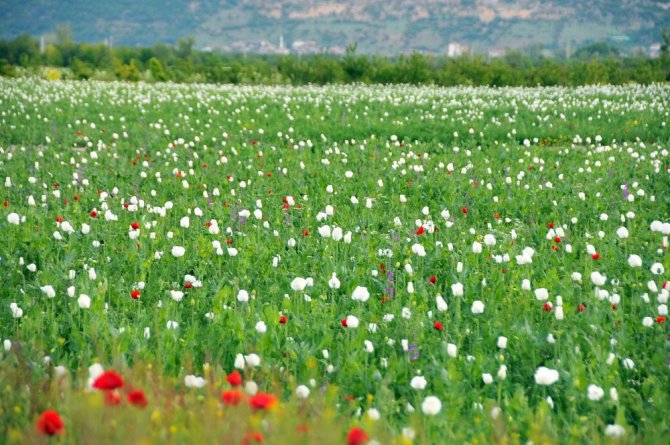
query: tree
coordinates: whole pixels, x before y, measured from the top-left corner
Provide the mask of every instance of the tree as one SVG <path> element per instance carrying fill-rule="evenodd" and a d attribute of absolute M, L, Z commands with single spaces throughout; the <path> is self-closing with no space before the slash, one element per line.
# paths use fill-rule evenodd
<path fill-rule="evenodd" d="M 575 58 L 586 60 L 591 59 L 595 57 L 602 57 L 602 58 L 614 56 L 614 57 L 619 56 L 619 50 L 615 47 L 605 42 L 596 42 L 585 46 L 578 49 L 575 54 Z"/>
<path fill-rule="evenodd" d="M 662 40 L 660 49 L 661 51 L 661 55 L 668 56 L 670 56 L 670 31 L 666 28 L 664 28 L 661 32 L 661 38 Z"/>
<path fill-rule="evenodd" d="M 153 80 L 161 82 L 166 81 L 170 78 L 163 64 L 160 60 L 153 56 L 149 61 L 148 66 Z"/>
<path fill-rule="evenodd" d="M 26 67 L 31 65 L 39 60 L 39 46 L 37 40 L 26 34 L 16 37 L 13 41 L 9 41 L 8 48 L 9 55 L 8 59 L 9 63 Z"/>
<path fill-rule="evenodd" d="M 195 42 L 193 36 L 188 38 L 180 38 L 177 42 L 175 50 L 177 57 L 182 59 L 186 59 L 190 58 L 193 52 L 193 48 Z"/>
<path fill-rule="evenodd" d="M 64 25 L 59 25 L 55 27 L 56 45 L 61 46 L 66 45 L 74 43 L 72 32 L 70 25 L 66 24 Z"/>
<path fill-rule="evenodd" d="M 60 50 L 57 46 L 51 44 L 46 47 L 45 53 L 46 63 L 51 66 L 64 66 L 64 59 L 62 54 Z"/>
<path fill-rule="evenodd" d="M 119 62 L 115 68 L 115 73 L 116 77 L 120 80 L 132 81 L 136 81 L 140 80 L 140 71 L 136 65 L 134 60 L 129 64 L 124 64 Z"/>
<path fill-rule="evenodd" d="M 370 69 L 370 64 L 368 58 L 364 56 L 356 56 L 357 43 L 354 43 L 347 46 L 345 57 L 342 59 L 341 64 L 342 68 L 346 74 L 347 80 L 351 82 L 355 82 L 363 80 L 367 76 Z"/>
<path fill-rule="evenodd" d="M 71 69 L 72 67 L 72 72 L 76 79 L 80 80 L 84 80 L 88 79 L 93 76 L 93 71 L 87 63 L 75 57 L 72 60 Z"/>

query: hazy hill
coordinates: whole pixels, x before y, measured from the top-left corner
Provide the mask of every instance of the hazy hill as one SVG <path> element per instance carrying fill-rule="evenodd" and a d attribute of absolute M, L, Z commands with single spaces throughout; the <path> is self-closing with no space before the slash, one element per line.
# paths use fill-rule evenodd
<path fill-rule="evenodd" d="M 661 28 L 670 26 L 670 2 L 653 0 L 373 0 L 334 0 L 330 1 L 298 0 L 269 1 L 265 0 L 100 0 L 96 1 L 84 0 L 2 0 L 0 4 L 0 35 L 5 38 L 24 33 L 38 35 L 51 33 L 58 25 L 70 24 L 76 41 L 100 42 L 111 38 L 114 45 L 147 45 L 160 42 L 171 43 L 181 37 L 194 36 L 197 47 L 243 51 L 278 51 L 281 35 L 286 47 L 306 51 L 328 48 L 339 50 L 356 41 L 360 52 L 393 53 L 416 51 L 447 53 L 450 42 L 471 46 L 474 50 L 485 51 L 494 48 L 518 48 L 536 44 L 562 51 L 588 42 L 606 40 L 624 46 L 646 46 L 659 41 Z M 463 49 L 452 44 L 452 51 Z"/>

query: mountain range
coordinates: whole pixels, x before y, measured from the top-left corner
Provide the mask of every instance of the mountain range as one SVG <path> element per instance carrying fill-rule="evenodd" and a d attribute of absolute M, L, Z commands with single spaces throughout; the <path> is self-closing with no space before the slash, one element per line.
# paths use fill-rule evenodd
<path fill-rule="evenodd" d="M 193 37 L 196 48 L 240 52 L 343 52 L 348 45 L 356 44 L 359 53 L 399 54 L 413 51 L 440 54 L 468 51 L 488 52 L 533 47 L 560 52 L 567 51 L 588 43 L 606 41 L 616 46 L 645 48 L 661 40 L 661 29 L 670 28 L 670 2 L 654 0 L 347 0 L 318 1 L 314 0 L 113 0 L 34 0 L 2 0 L 0 4 L 0 37 L 11 38 L 24 33 L 53 39 L 57 27 L 69 26 L 75 41 L 104 42 L 114 45 L 134 46 L 176 42 L 179 38 Z"/>

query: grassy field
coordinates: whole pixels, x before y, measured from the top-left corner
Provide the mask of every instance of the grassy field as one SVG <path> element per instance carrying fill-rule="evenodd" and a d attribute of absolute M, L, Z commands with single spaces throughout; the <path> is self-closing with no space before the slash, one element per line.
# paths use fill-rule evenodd
<path fill-rule="evenodd" d="M 670 86 L 512 89 L 352 86 L 289 88 L 58 82 L 0 79 L 0 176 L 2 193 L 0 251 L 3 280 L 0 294 L 0 435 L 5 443 L 234 443 L 501 443 L 664 443 L 670 430 L 668 299 L 670 212 Z"/>

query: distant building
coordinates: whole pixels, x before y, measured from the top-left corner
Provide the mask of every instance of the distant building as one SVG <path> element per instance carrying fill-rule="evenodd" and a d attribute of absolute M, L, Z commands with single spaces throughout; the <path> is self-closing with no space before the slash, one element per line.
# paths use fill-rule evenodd
<path fill-rule="evenodd" d="M 447 50 L 447 57 L 459 57 L 463 55 L 471 52 L 471 48 L 469 45 L 456 42 L 449 42 Z"/>
<path fill-rule="evenodd" d="M 289 50 L 281 46 L 281 38 L 280 41 L 280 46 L 266 40 L 251 41 L 235 41 L 229 47 L 232 52 L 266 54 L 288 54 Z"/>
<path fill-rule="evenodd" d="M 302 54 L 315 53 L 321 52 L 321 48 L 317 44 L 315 41 L 311 41 L 295 40 L 291 47 L 292 51 L 298 54 Z"/>
<path fill-rule="evenodd" d="M 661 49 L 661 44 L 659 43 L 655 43 L 651 45 L 650 45 L 648 49 L 648 56 L 651 58 L 658 58 L 660 57 Z"/>
<path fill-rule="evenodd" d="M 346 53 L 346 49 L 345 47 L 333 46 L 334 47 L 329 47 L 327 50 L 328 53 L 338 55 L 345 55 Z"/>
<path fill-rule="evenodd" d="M 507 49 L 505 48 L 492 48 L 488 50 L 488 54 L 489 58 L 499 58 L 504 57 L 507 53 Z"/>

